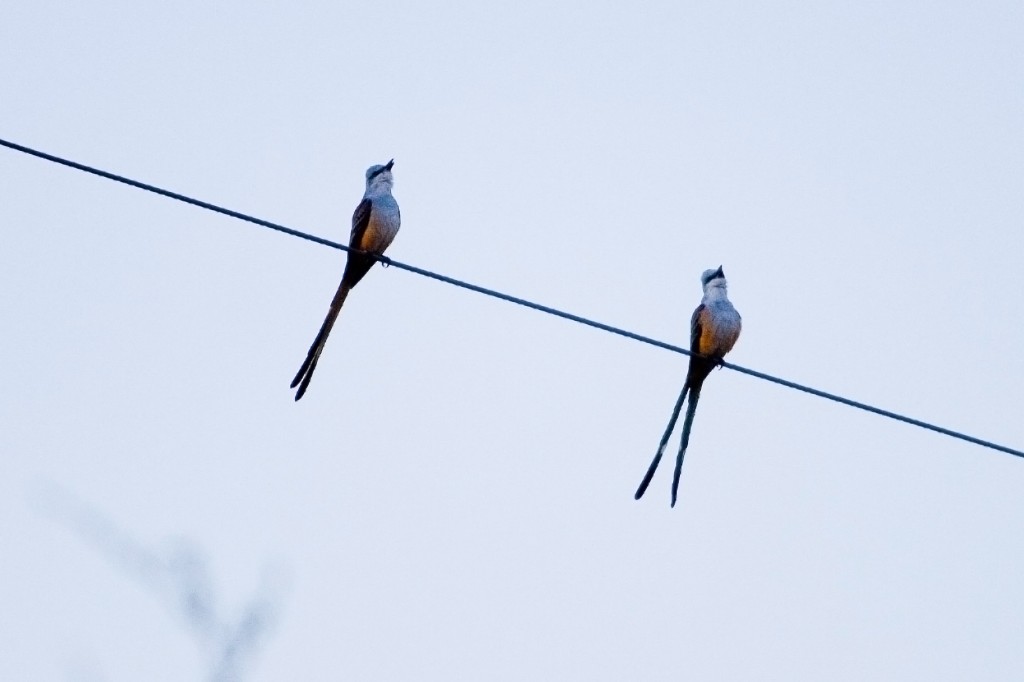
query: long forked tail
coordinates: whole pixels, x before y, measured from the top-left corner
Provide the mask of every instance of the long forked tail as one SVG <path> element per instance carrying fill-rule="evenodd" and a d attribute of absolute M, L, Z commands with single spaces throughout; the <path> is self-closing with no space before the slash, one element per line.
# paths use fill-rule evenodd
<path fill-rule="evenodd" d="M 649 467 L 634 496 L 637 501 L 644 495 L 650 483 L 664 453 L 665 448 L 680 414 L 681 408 L 689 389 L 689 382 L 686 382 L 674 406 L 669 422 L 660 442 L 658 449 Z"/>
<path fill-rule="evenodd" d="M 683 460 L 688 443 L 696 408 L 700 395 L 700 387 L 698 386 L 691 391 L 684 422 L 680 445 L 676 460 L 673 478 L 671 498 L 671 506 L 674 507 L 677 499 L 677 494 Z"/>
<path fill-rule="evenodd" d="M 295 396 L 296 401 L 302 398 L 306 391 L 328 337 L 351 287 L 347 282 L 342 281 L 332 301 L 326 317 L 316 337 L 309 350 L 306 358 L 290 385 L 291 389 L 299 386 Z"/>

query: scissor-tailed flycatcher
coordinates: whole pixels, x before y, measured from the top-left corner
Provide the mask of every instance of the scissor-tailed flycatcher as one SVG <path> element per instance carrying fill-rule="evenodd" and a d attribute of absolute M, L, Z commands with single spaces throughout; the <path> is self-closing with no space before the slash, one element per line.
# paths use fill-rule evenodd
<path fill-rule="evenodd" d="M 721 265 L 717 270 L 709 269 L 702 274 L 703 298 L 691 317 L 691 352 L 689 367 L 685 382 L 655 456 L 635 495 L 635 499 L 640 499 L 645 492 L 657 468 L 677 419 L 683 402 L 689 392 L 689 400 L 673 477 L 671 505 L 675 506 L 682 463 L 688 443 L 693 420 L 702 385 L 712 369 L 720 364 L 725 354 L 731 350 L 738 338 L 741 330 L 741 317 L 728 299 L 726 282 Z"/>
<path fill-rule="evenodd" d="M 291 388 L 298 387 L 295 397 L 296 402 L 304 395 L 330 332 L 349 292 L 368 272 L 376 260 L 371 254 L 381 255 L 395 238 L 400 226 L 400 208 L 391 193 L 393 182 L 392 170 L 394 159 L 383 165 L 375 165 L 366 170 L 366 187 L 363 198 L 353 213 L 349 247 L 354 250 L 349 251 L 343 277 L 324 321 L 303 363 L 291 384 Z"/>

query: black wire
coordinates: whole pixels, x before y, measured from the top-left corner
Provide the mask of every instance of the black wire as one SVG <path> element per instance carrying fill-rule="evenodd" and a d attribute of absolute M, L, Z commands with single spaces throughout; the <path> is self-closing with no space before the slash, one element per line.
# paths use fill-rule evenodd
<path fill-rule="evenodd" d="M 348 246 L 157 187 L 1 139 L 0 145 L 17 151 L 209 210 L 347 252 L 351 250 Z M 688 349 L 527 300 L 374 254 L 370 254 L 386 265 L 562 318 L 653 346 L 688 356 L 693 354 Z M 757 378 L 859 409 L 988 448 L 1024 458 L 1024 452 L 850 399 L 727 362 L 722 362 L 723 367 Z"/>

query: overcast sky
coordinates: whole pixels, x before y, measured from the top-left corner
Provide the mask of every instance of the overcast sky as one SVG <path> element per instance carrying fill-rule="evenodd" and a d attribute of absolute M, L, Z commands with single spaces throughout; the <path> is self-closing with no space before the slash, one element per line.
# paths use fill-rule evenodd
<path fill-rule="evenodd" d="M 162 558 L 191 546 L 208 561 L 219 610 L 234 619 L 254 594 L 276 594 L 276 623 L 244 669 L 245 680 L 568 680 L 1019 679 L 1024 666 L 1024 461 L 731 372 L 715 372 L 704 387 L 675 510 L 669 508 L 670 466 L 659 472 L 642 502 L 632 500 L 685 375 L 686 358 L 393 269 L 374 268 L 349 297 L 305 399 L 295 404 L 288 386 L 319 326 L 343 269 L 343 253 L 0 148 L 0 457 L 0 680 L 206 680 L 211 667 L 182 618 L 67 512 L 75 499 Z M 1024 447 L 1024 6 L 1020 2 L 654 3 L 171 3 L 12 1 L 0 23 L 0 137 L 344 242 L 368 165 L 392 159 L 403 223 L 390 256 L 685 346 L 702 270 L 722 264 L 745 328 L 729 360 L 1018 448 Z"/>

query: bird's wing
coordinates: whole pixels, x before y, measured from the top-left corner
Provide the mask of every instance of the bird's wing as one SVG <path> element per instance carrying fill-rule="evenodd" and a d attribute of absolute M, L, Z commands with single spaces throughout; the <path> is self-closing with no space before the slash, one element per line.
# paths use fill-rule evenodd
<path fill-rule="evenodd" d="M 709 357 L 712 336 L 709 317 L 709 309 L 702 303 L 695 310 L 691 319 L 691 352 L 695 354 L 690 357 L 686 383 L 691 391 L 690 401 L 694 401 L 699 393 L 704 380 L 716 364 L 716 360 Z"/>
<path fill-rule="evenodd" d="M 695 353 L 701 353 L 701 337 L 703 332 L 702 323 L 702 314 L 705 309 L 705 304 L 701 303 L 694 311 L 691 320 L 691 337 L 690 350 Z"/>
<path fill-rule="evenodd" d="M 365 198 L 357 205 L 352 217 L 352 225 L 349 244 L 350 248 L 362 249 L 362 241 L 370 221 L 372 206 L 371 199 Z"/>

